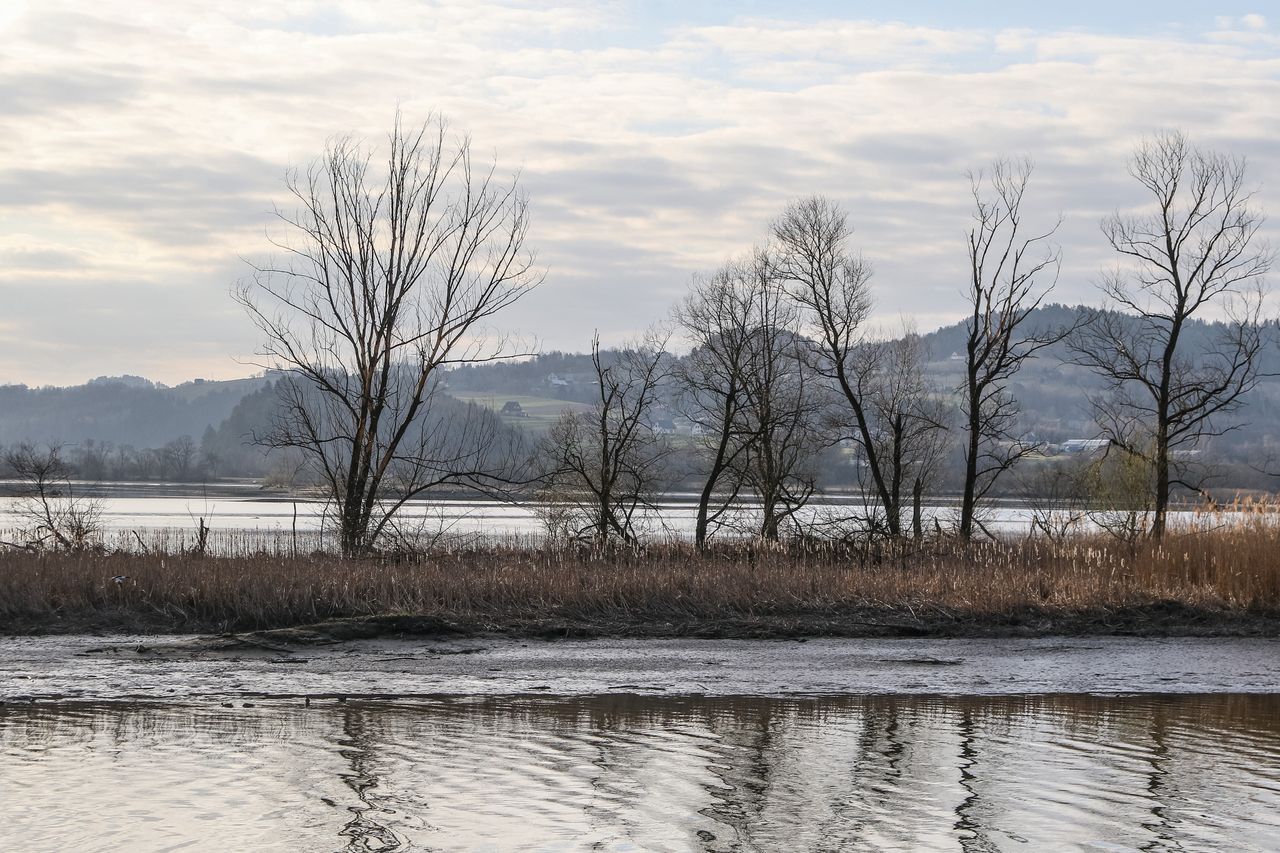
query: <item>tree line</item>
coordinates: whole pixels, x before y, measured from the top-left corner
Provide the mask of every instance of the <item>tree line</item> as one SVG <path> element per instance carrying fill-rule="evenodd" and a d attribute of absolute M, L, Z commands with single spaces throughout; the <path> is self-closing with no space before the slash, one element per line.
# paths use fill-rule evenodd
<path fill-rule="evenodd" d="M 1019 408 L 1013 382 L 1024 365 L 1050 346 L 1066 344 L 1072 361 L 1101 376 L 1102 390 L 1089 398 L 1099 438 L 1142 470 L 1153 499 L 1150 535 L 1164 534 L 1173 489 L 1199 486 L 1180 452 L 1236 426 L 1231 416 L 1261 378 L 1260 357 L 1272 324 L 1263 314 L 1263 278 L 1272 263 L 1243 159 L 1195 148 L 1179 131 L 1156 134 L 1137 145 L 1128 170 L 1150 201 L 1142 212 L 1113 214 L 1101 226 L 1118 264 L 1103 280 L 1101 299 L 1138 319 L 1120 324 L 1102 307 L 1065 326 L 1046 329 L 1029 321 L 1055 287 L 1062 251 L 1052 242 L 1061 218 L 1032 215 L 1032 164 L 1004 158 L 970 175 L 971 217 L 966 241 L 964 375 L 957 388 L 937 388 L 925 378 L 919 337 L 910 330 L 892 341 L 872 326 L 874 267 L 858 252 L 848 213 L 825 196 L 798 199 L 779 213 L 761 244 L 694 283 L 664 328 L 614 352 L 593 341 L 591 410 L 565 414 L 534 448 L 503 440 L 490 421 L 477 420 L 445 438 L 426 426 L 449 369 L 527 356 L 532 350 L 493 329 L 493 319 L 543 281 L 528 240 L 529 208 L 517 178 L 473 161 L 469 139 L 436 118 L 417 128 L 396 120 L 383 161 L 356 139 L 338 139 L 308 169 L 288 175 L 294 208 L 280 211 L 279 260 L 261 264 L 235 294 L 263 333 L 262 366 L 283 372 L 283 404 L 263 444 L 297 452 L 330 493 L 345 553 L 373 549 L 405 502 L 446 484 L 509 497 L 536 489 L 563 532 L 598 541 L 633 540 L 667 479 L 671 446 L 653 426 L 661 385 L 673 383 L 680 412 L 697 426 L 700 472 L 696 538 L 700 545 L 729 522 L 740 523 L 743 496 L 753 497 L 755 535 L 779 538 L 814 495 L 818 452 L 838 444 L 854 456 L 867 506 L 853 521 L 867 534 L 897 539 L 923 536 L 922 502 L 944 454 L 957 447 L 964 463 L 956 535 L 966 540 L 982 532 L 981 507 L 1004 477 L 1035 448 L 1015 429 Z M 1208 315 L 1227 318 L 1206 345 L 1190 349 L 1182 337 L 1187 325 Z M 667 357 L 675 333 L 693 345 L 688 359 Z"/>
<path fill-rule="evenodd" d="M 1089 397 L 1098 436 L 1142 474 L 1151 495 L 1150 535 L 1164 535 L 1173 488 L 1201 489 L 1201 482 L 1185 450 L 1239 425 L 1229 419 L 1261 378 L 1261 356 L 1272 327 L 1263 315 L 1263 276 L 1273 263 L 1270 249 L 1255 238 L 1262 220 L 1246 187 L 1244 161 L 1195 148 L 1178 132 L 1143 140 L 1130 163 L 1131 174 L 1154 199 L 1155 213 L 1115 214 L 1103 223 L 1103 236 L 1126 263 L 1103 278 L 1106 303 L 1124 309 L 1136 323 L 1102 308 L 1089 310 L 1068 325 L 1047 329 L 1029 322 L 1055 285 L 1061 251 L 1050 243 L 1060 220 L 1037 229 L 1027 224 L 1031 163 L 998 159 L 986 172 L 971 174 L 972 217 L 966 243 L 968 280 L 962 379 L 957 388 L 933 388 L 923 373 L 924 356 L 912 331 L 887 341 L 870 328 L 872 267 L 854 250 L 847 214 L 829 199 L 814 196 L 793 203 L 773 222 L 769 242 L 697 283 L 672 316 L 695 350 L 675 374 L 684 412 L 706 437 L 705 480 L 699 495 L 695 538 L 700 547 L 744 491 L 761 507 L 754 533 L 770 540 L 813 496 L 817 449 L 841 441 L 853 450 L 868 503 L 858 529 L 892 538 L 923 536 L 922 501 L 949 446 L 959 446 L 963 470 L 956 536 L 970 539 L 981 529 L 980 508 L 1004 476 L 1037 447 L 1016 429 L 1021 408 L 1011 386 L 1019 371 L 1042 350 L 1060 344 L 1102 379 L 1102 391 Z M 637 509 L 659 491 L 654 461 L 665 449 L 635 424 L 659 377 L 653 366 L 667 339 L 651 335 L 606 369 L 596 356 L 601 396 L 591 415 L 569 415 L 543 445 L 563 500 L 576 501 L 595 538 L 635 539 Z M 1181 339 L 1190 322 L 1217 310 L 1228 318 L 1200 348 Z"/>
<path fill-rule="evenodd" d="M 184 435 L 155 448 L 136 448 L 130 445 L 88 440 L 76 445 L 63 445 L 53 441 L 40 444 L 23 441 L 0 447 L 0 479 L 25 480 L 23 474 L 32 455 L 52 455 L 58 460 L 58 470 L 65 472 L 67 478 L 90 481 L 159 481 L 185 483 L 200 483 L 215 478 L 220 473 L 221 461 L 216 453 L 201 447 L 189 436 Z"/>

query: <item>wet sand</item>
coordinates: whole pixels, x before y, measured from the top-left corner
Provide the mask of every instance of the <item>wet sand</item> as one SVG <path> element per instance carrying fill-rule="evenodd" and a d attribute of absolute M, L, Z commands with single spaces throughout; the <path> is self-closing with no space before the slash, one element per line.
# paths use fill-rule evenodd
<path fill-rule="evenodd" d="M 449 696 L 638 694 L 731 696 L 948 694 L 952 695 L 1190 693 L 1280 693 L 1280 640 L 1255 638 L 1126 638 L 711 640 L 673 639 L 519 640 L 504 638 L 359 640 L 320 646 L 289 646 L 240 637 L 74 636 L 0 638 L 0 702 L 92 701 L 245 702 L 267 699 L 403 698 Z"/>

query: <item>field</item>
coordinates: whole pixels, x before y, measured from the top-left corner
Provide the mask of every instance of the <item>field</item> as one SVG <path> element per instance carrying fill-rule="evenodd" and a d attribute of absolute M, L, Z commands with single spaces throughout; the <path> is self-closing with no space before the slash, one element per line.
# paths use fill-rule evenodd
<path fill-rule="evenodd" d="M 542 432 L 549 428 L 564 411 L 588 411 L 592 408 L 585 404 L 552 398 L 524 395 L 509 395 L 487 392 L 449 391 L 450 395 L 457 399 L 486 407 L 498 412 L 510 401 L 518 402 L 524 413 L 524 417 L 503 415 L 508 423 L 517 424 L 532 432 Z"/>

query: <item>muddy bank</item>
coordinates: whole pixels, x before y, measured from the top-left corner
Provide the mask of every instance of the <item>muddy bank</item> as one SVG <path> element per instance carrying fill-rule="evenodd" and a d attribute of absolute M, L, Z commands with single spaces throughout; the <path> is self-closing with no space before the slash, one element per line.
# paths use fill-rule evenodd
<path fill-rule="evenodd" d="M 252 703 L 262 700 L 335 701 L 340 699 L 527 694 L 574 695 L 620 693 L 735 695 L 829 694 L 934 694 L 999 695 L 1030 693 L 1280 693 L 1280 640 L 1231 638 L 943 639 L 699 640 L 687 639 L 516 640 L 497 637 L 447 640 L 378 639 L 309 646 L 276 644 L 263 637 L 59 637 L 10 638 L 0 641 L 0 701 L 152 701 Z"/>
<path fill-rule="evenodd" d="M 310 644 L 388 636 L 463 637 L 495 635 L 517 638 L 562 639 L 624 638 L 629 639 L 693 638 L 702 639 L 887 638 L 1005 638 L 1065 636 L 1230 637 L 1280 637 L 1280 614 L 1200 610 L 1171 601 L 1144 606 L 1067 612 L 1034 608 L 999 614 L 954 614 L 935 607 L 912 613 L 900 610 L 870 610 L 850 612 L 684 620 L 550 618 L 536 619 L 493 619 L 393 616 L 335 620 L 304 626 L 255 632 L 250 635 L 278 642 Z"/>
<path fill-rule="evenodd" d="M 1280 612 L 1197 607 L 1174 601 L 1159 601 L 1141 605 L 1076 609 L 1028 607 L 998 612 L 962 612 L 928 604 L 915 608 L 844 608 L 837 610 L 675 619 L 657 615 L 608 615 L 595 618 L 551 614 L 535 617 L 494 613 L 393 614 L 327 620 L 310 624 L 290 625 L 236 634 L 275 643 L 311 645 L 381 637 L 454 638 L 498 636 L 516 639 L 648 639 L 943 638 L 998 638 L 1124 636 L 1169 637 L 1280 637 Z M 103 611 L 91 616 L 12 619 L 0 623 L 0 635 L 109 634 L 221 634 L 219 625 L 198 620 L 150 619 L 133 611 Z"/>

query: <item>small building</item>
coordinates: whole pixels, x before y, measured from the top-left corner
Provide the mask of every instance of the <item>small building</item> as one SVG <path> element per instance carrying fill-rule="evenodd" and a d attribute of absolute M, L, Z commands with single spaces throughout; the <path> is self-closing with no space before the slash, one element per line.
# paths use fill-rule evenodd
<path fill-rule="evenodd" d="M 529 416 L 518 401 L 512 400 L 507 402 L 503 405 L 500 414 L 511 417 L 525 418 Z"/>
<path fill-rule="evenodd" d="M 673 419 L 670 417 L 659 416 L 654 418 L 652 423 L 651 428 L 654 433 L 667 435 L 676 434 L 676 429 Z"/>
<path fill-rule="evenodd" d="M 682 415 L 677 415 L 672 418 L 672 422 L 675 432 L 682 435 L 692 435 L 696 424 L 692 419 Z"/>
<path fill-rule="evenodd" d="M 1090 453 L 1099 452 L 1107 449 L 1111 442 L 1107 439 L 1071 439 L 1061 444 L 1059 448 L 1063 453 Z"/>

